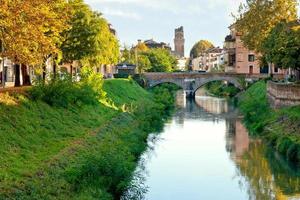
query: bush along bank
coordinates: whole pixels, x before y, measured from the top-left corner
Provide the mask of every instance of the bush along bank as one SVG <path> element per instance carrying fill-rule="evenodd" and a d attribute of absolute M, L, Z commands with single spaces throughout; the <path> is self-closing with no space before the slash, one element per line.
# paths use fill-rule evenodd
<path fill-rule="evenodd" d="M 292 162 L 300 166 L 300 106 L 279 109 L 275 110 L 270 107 L 267 99 L 266 92 L 266 84 L 264 81 L 260 81 L 251 86 L 241 97 L 238 104 L 241 111 L 244 115 L 244 120 L 247 127 L 251 134 L 257 136 L 261 136 L 275 149 L 284 156 L 287 160 Z"/>
<path fill-rule="evenodd" d="M 80 95 L 87 93 L 98 100 L 99 96 L 90 89 L 92 82 L 88 79 L 79 85 L 59 84 L 64 88 L 59 88 L 60 95 L 69 95 L 67 102 L 63 97 L 58 101 L 53 96 L 57 95 L 52 87 L 57 87 L 57 85 L 41 85 L 33 90 L 31 95 L 26 96 L 18 95 L 11 96 L 0 94 L 0 136 L 1 140 L 0 153 L 0 199 L 99 199 L 103 200 L 116 199 L 128 188 L 134 171 L 140 155 L 147 146 L 147 137 L 149 133 L 158 131 L 163 127 L 164 119 L 171 110 L 170 105 L 174 105 L 174 99 L 171 90 L 158 88 L 148 93 L 131 80 L 107 80 L 103 84 L 102 103 L 84 99 L 75 93 L 71 94 L 67 91 L 77 91 L 72 87 L 79 88 Z M 162 95 L 157 92 L 163 90 Z"/>
<path fill-rule="evenodd" d="M 240 91 L 241 90 L 237 88 L 233 85 L 229 83 L 230 84 L 226 84 L 222 81 L 213 81 L 215 82 L 210 82 L 205 85 L 205 89 L 208 95 L 218 97 L 222 97 L 229 98 L 233 97 L 239 93 Z"/>

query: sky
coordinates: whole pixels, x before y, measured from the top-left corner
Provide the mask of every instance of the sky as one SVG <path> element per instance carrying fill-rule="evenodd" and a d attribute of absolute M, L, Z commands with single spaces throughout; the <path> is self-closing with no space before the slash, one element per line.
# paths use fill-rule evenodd
<path fill-rule="evenodd" d="M 174 48 L 174 29 L 182 26 L 184 27 L 185 35 L 185 53 L 188 57 L 191 48 L 198 40 L 205 39 L 210 41 L 216 46 L 223 46 L 224 37 L 230 33 L 228 27 L 233 21 L 232 13 L 236 13 L 241 2 L 246 0 L 85 0 L 93 9 L 101 12 L 104 16 L 113 26 L 116 29 L 118 37 L 122 46 L 136 44 L 138 39 L 144 40 L 153 39 L 156 41 L 169 43 Z"/>

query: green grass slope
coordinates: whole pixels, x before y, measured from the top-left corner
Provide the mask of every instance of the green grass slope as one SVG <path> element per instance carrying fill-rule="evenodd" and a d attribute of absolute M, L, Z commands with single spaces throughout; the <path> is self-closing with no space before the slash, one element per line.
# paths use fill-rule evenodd
<path fill-rule="evenodd" d="M 91 106 L 72 107 L 68 109 L 52 107 L 40 101 L 36 102 L 22 95 L 12 95 L 0 94 L 0 199 L 112 199 L 122 193 L 129 183 L 139 155 L 145 149 L 147 136 L 150 131 L 155 131 L 154 128 L 161 126 L 162 122 L 161 116 L 164 111 L 153 100 L 152 95 L 130 80 L 109 80 L 104 82 L 104 89 L 107 93 L 108 103 Z M 126 107 L 126 113 L 122 107 Z"/>
<path fill-rule="evenodd" d="M 260 81 L 249 88 L 241 97 L 239 104 L 240 109 L 244 115 L 245 119 L 245 123 L 251 134 L 254 135 L 263 136 L 276 150 L 282 154 L 289 160 L 298 164 L 300 164 L 300 106 L 296 106 L 287 108 L 277 109 L 271 109 L 267 99 L 266 92 L 266 84 L 264 81 Z"/>

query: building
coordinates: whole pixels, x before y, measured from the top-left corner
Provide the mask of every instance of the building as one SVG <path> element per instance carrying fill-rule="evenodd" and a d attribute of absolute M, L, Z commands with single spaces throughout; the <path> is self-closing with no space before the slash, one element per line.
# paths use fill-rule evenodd
<path fill-rule="evenodd" d="M 176 29 L 175 30 L 175 35 L 174 42 L 175 50 L 174 52 L 175 56 L 180 57 L 178 58 L 183 58 L 185 55 L 185 47 L 184 30 L 182 26 Z"/>
<path fill-rule="evenodd" d="M 145 40 L 144 43 L 149 49 L 159 48 L 164 49 L 168 49 L 166 50 L 171 51 L 171 48 L 169 44 L 162 42 L 157 42 L 152 39 L 148 39 L 150 40 Z M 141 43 L 141 40 L 138 40 L 138 43 Z"/>
<path fill-rule="evenodd" d="M 246 74 L 252 74 L 269 73 L 269 71 L 268 67 L 262 67 L 260 66 L 259 57 L 260 55 L 254 51 L 250 50 L 244 46 L 244 45 L 241 39 L 241 34 L 236 30 L 234 24 L 229 27 L 230 31 L 230 35 L 226 36 L 224 45 L 224 49 L 226 52 L 226 57 L 225 70 L 226 72 L 230 72 Z M 284 70 L 280 70 L 279 68 L 273 66 L 272 69 L 272 73 L 275 74 L 280 74 L 284 73 Z"/>
<path fill-rule="evenodd" d="M 136 74 L 136 66 L 132 64 L 125 63 L 121 63 L 116 66 L 117 74 L 119 75 L 123 75 L 127 76 Z"/>
<path fill-rule="evenodd" d="M 197 57 L 192 60 L 192 67 L 193 71 L 207 71 L 209 72 L 214 70 L 219 71 L 221 70 L 221 68 L 224 64 L 225 60 L 224 55 L 225 55 L 224 50 L 219 47 L 214 47 L 207 50 L 201 54 Z"/>

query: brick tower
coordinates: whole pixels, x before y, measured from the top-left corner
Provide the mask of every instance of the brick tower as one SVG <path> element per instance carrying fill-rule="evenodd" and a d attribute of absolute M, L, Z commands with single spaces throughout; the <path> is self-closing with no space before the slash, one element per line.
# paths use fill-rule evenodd
<path fill-rule="evenodd" d="M 176 29 L 175 30 L 175 37 L 174 41 L 175 47 L 175 54 L 179 57 L 181 58 L 184 57 L 184 42 L 185 44 L 184 33 L 183 26 L 180 27 Z"/>

